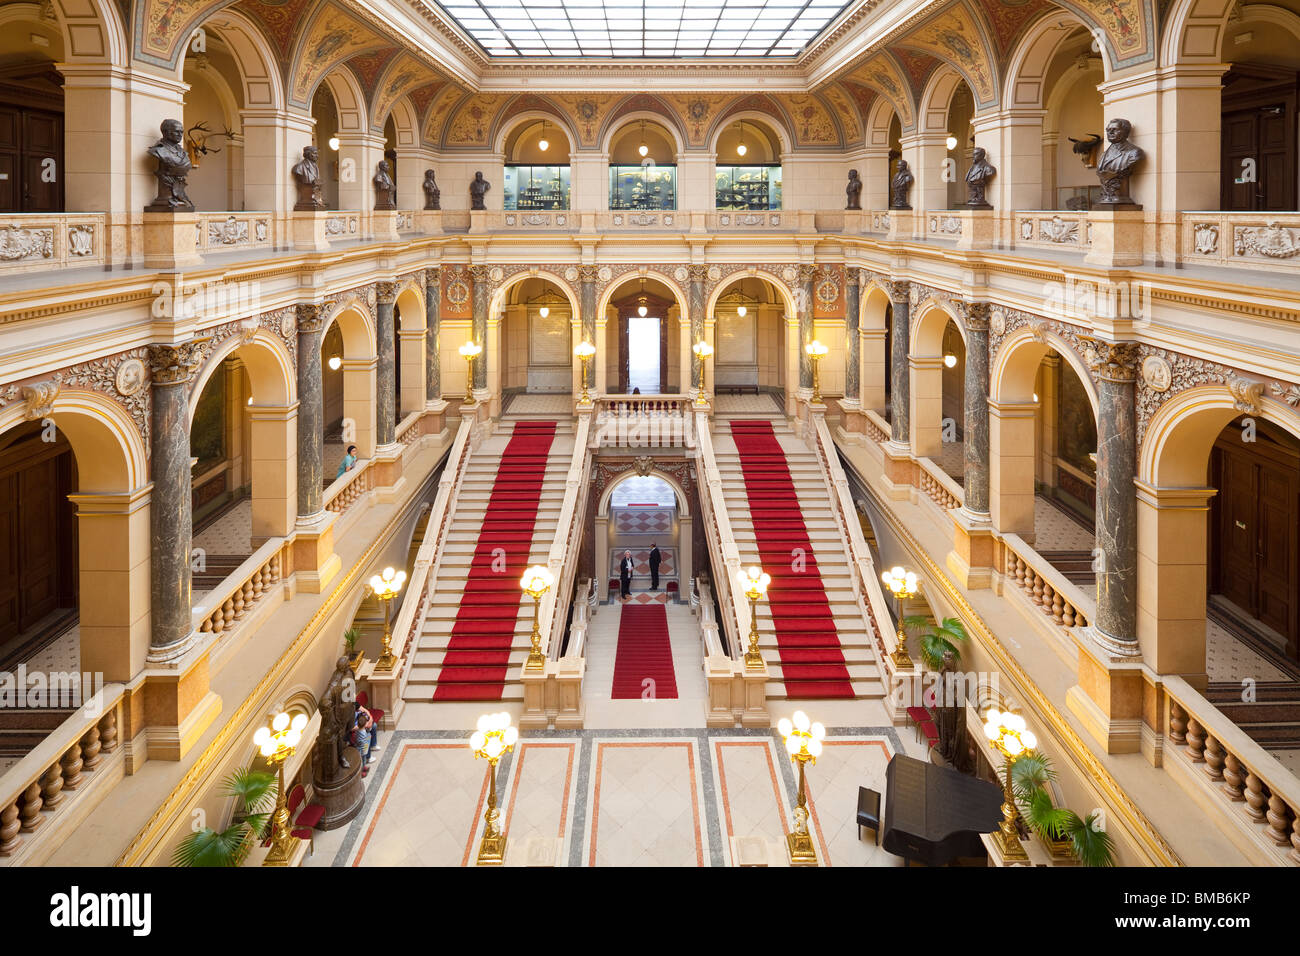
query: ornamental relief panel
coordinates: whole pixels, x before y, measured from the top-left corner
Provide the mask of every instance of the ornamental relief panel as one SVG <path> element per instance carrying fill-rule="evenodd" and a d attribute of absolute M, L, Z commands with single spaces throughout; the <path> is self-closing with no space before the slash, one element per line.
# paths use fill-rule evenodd
<path fill-rule="evenodd" d="M 1049 334 L 1068 345 L 1085 369 L 1089 369 L 1088 375 L 1096 392 L 1097 375 L 1092 369 L 1089 353 L 1089 346 L 1081 341 L 1081 336 L 1087 334 L 1087 330 L 1054 319 L 998 305 L 990 310 L 989 352 L 991 365 L 995 363 L 997 354 L 1004 340 L 1022 328 L 1028 329 L 1035 342 L 1046 343 Z"/>

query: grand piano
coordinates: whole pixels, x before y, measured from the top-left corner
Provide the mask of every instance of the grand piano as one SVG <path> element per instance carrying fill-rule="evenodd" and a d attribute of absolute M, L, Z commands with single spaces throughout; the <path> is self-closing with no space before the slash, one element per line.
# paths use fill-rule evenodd
<path fill-rule="evenodd" d="M 987 854 L 979 835 L 996 831 L 1001 821 L 1002 788 L 992 783 L 901 754 L 894 754 L 886 770 L 885 812 L 881 827 L 881 845 L 887 851 L 910 861 L 917 861 L 930 866 L 942 866 L 962 857 L 983 857 Z"/>

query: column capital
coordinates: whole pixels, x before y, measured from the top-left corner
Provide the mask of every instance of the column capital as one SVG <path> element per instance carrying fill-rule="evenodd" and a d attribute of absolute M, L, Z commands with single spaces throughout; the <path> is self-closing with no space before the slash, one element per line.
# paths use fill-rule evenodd
<path fill-rule="evenodd" d="M 989 328 L 989 321 L 990 307 L 988 302 L 979 301 L 965 303 L 965 320 L 967 331 L 974 331 L 987 332 Z"/>
<path fill-rule="evenodd" d="M 817 274 L 818 268 L 815 264 L 800 264 L 797 268 L 798 281 L 801 283 L 813 282 Z"/>
<path fill-rule="evenodd" d="M 441 276 L 441 266 L 436 265 L 427 267 L 424 271 L 424 283 L 426 288 L 440 284 Z"/>
<path fill-rule="evenodd" d="M 597 281 L 599 268 L 594 265 L 582 265 L 578 267 L 579 279 L 580 283 L 593 283 Z"/>
<path fill-rule="evenodd" d="M 899 303 L 906 304 L 910 302 L 911 283 L 906 280 L 886 280 L 887 293 L 892 303 Z"/>
<path fill-rule="evenodd" d="M 156 386 L 187 384 L 192 380 L 202 360 L 205 346 L 210 342 L 210 338 L 204 337 L 177 344 L 152 344 L 148 346 L 148 357 L 152 383 Z"/>
<path fill-rule="evenodd" d="M 708 267 L 703 265 L 696 264 L 688 266 L 689 281 L 693 283 L 706 281 L 707 277 Z"/>
<path fill-rule="evenodd" d="M 307 334 L 320 332 L 324 329 L 326 315 L 333 302 L 323 303 L 300 303 L 296 307 L 297 332 Z"/>
<path fill-rule="evenodd" d="M 490 267 L 483 265 L 472 265 L 468 267 L 471 277 L 476 284 L 489 282 L 491 272 Z"/>
<path fill-rule="evenodd" d="M 1088 348 L 1085 358 L 1091 370 L 1104 381 L 1125 384 L 1135 382 L 1139 357 L 1139 343 L 1131 341 L 1112 342 L 1093 336 L 1081 335 L 1080 339 Z"/>
<path fill-rule="evenodd" d="M 375 284 L 377 300 L 379 304 L 387 305 L 391 305 L 395 303 L 396 295 L 396 283 L 393 281 L 380 281 Z"/>

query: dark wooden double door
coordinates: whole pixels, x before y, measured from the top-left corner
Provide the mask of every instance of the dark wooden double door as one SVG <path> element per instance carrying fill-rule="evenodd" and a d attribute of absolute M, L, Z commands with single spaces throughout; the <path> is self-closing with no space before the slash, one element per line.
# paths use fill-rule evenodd
<path fill-rule="evenodd" d="M 63 192 L 64 172 L 62 167 L 63 145 L 63 117 L 60 113 L 0 103 L 0 212 L 19 213 L 45 213 L 62 211 L 64 204 Z"/>
<path fill-rule="evenodd" d="M 1292 438 L 1266 433 L 1260 422 L 1255 442 L 1242 441 L 1242 430 L 1234 424 L 1220 437 L 1213 452 L 1211 481 L 1218 490 L 1211 507 L 1210 589 L 1284 638 L 1287 656 L 1299 660 L 1300 616 L 1300 451 Z"/>
<path fill-rule="evenodd" d="M 43 442 L 41 429 L 33 429 L 0 449 L 0 647 L 20 636 L 40 632 L 44 626 L 60 623 L 77 608 L 78 569 L 75 508 L 66 496 L 76 488 L 75 460 L 66 441 Z"/>
<path fill-rule="evenodd" d="M 1297 209 L 1297 76 L 1295 72 L 1254 65 L 1242 65 L 1225 74 L 1221 124 L 1221 208 L 1226 211 L 1291 211 Z"/>

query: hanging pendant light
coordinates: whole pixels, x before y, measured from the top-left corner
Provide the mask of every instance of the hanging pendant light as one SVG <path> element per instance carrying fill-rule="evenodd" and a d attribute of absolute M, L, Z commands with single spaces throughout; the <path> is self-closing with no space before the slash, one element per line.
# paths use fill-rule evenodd
<path fill-rule="evenodd" d="M 550 145 L 548 140 L 546 137 L 546 121 L 542 120 L 542 130 L 541 137 L 538 142 L 538 148 L 544 152 L 548 150 Z"/>
<path fill-rule="evenodd" d="M 740 125 L 740 141 L 737 147 L 737 154 L 742 157 L 746 156 L 747 148 L 743 140 L 744 132 L 743 121 Z M 745 313 L 741 312 L 742 316 Z"/>
<path fill-rule="evenodd" d="M 639 305 L 637 310 L 640 317 L 645 317 L 648 313 L 647 298 L 644 289 L 644 278 L 642 278 L 640 284 L 641 291 L 638 300 Z"/>
<path fill-rule="evenodd" d="M 649 148 L 645 141 L 645 122 L 643 119 L 640 126 L 641 134 L 641 141 L 638 150 L 640 156 L 644 158 L 648 156 Z"/>

